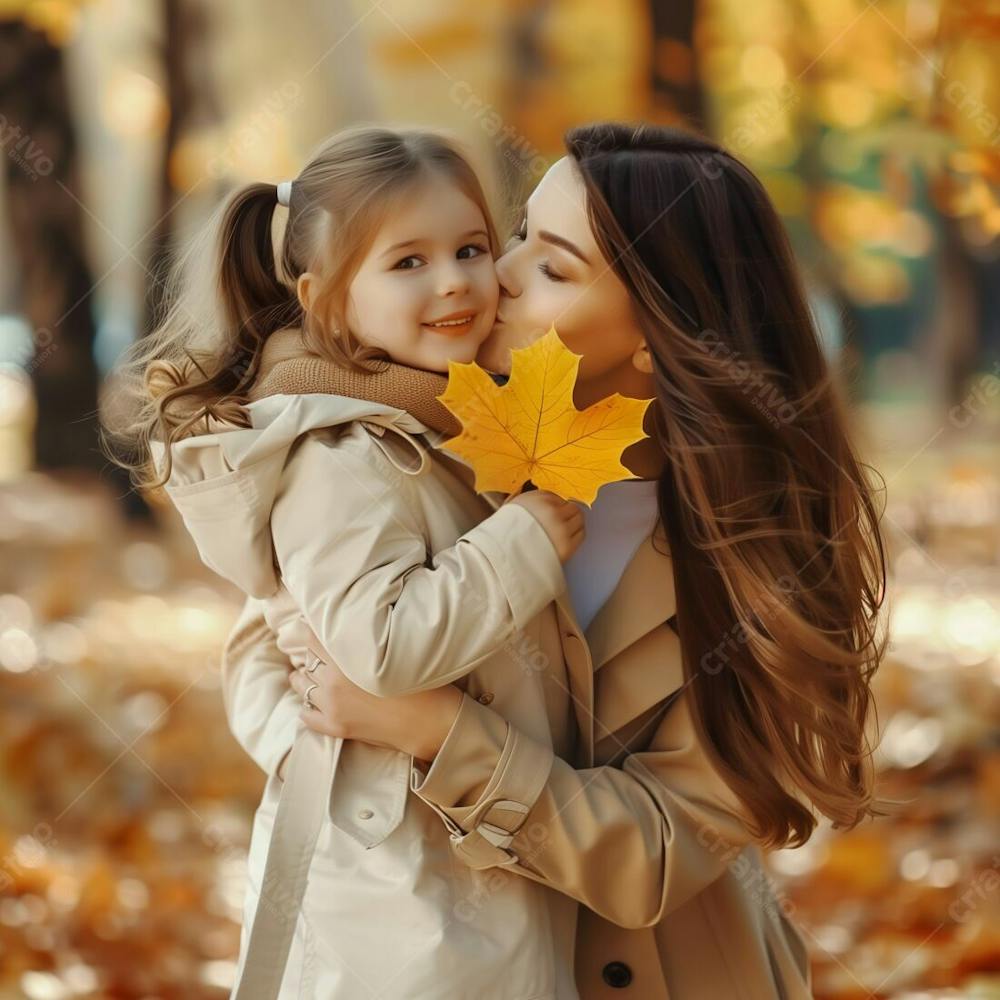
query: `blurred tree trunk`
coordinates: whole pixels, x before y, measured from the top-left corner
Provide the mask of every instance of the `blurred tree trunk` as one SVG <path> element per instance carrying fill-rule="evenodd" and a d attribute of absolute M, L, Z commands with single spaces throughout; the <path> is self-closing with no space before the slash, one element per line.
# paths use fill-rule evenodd
<path fill-rule="evenodd" d="M 0 20 L 0 120 L 12 245 L 19 274 L 21 310 L 34 332 L 36 351 L 28 370 L 34 383 L 38 409 L 35 448 L 37 466 L 47 469 L 76 468 L 98 469 L 103 466 L 96 435 L 98 374 L 93 355 L 95 329 L 90 296 L 95 284 L 86 260 L 83 235 L 83 212 L 78 199 L 77 144 L 68 99 L 62 51 L 40 33 L 19 20 Z"/>
<path fill-rule="evenodd" d="M 196 0 L 161 0 L 162 34 L 160 46 L 165 92 L 169 114 L 161 151 L 155 225 L 150 235 L 146 251 L 148 272 L 142 335 L 152 332 L 160 315 L 166 293 L 170 259 L 175 239 L 175 209 L 178 199 L 173 174 L 173 158 L 179 141 L 200 112 L 205 116 L 218 113 L 210 77 L 205 68 L 209 63 L 206 52 L 202 53 L 201 68 L 197 85 L 190 70 L 199 38 L 207 49 L 213 38 L 205 9 Z"/>
<path fill-rule="evenodd" d="M 707 122 L 695 43 L 695 30 L 698 6 L 696 0 L 651 0 L 650 7 L 653 52 L 651 90 L 651 120 L 666 124 L 679 124 L 707 132 Z"/>

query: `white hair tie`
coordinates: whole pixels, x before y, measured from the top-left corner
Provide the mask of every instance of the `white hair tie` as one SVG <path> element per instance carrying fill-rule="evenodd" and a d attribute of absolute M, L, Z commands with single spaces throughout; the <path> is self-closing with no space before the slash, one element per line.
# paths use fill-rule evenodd
<path fill-rule="evenodd" d="M 277 184 L 277 198 L 278 204 L 288 207 L 290 203 L 292 185 L 293 181 L 285 181 Z"/>

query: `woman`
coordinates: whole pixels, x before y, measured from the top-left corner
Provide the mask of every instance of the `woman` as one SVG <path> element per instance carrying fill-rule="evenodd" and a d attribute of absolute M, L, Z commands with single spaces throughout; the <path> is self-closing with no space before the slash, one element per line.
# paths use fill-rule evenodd
<path fill-rule="evenodd" d="M 808 956 L 762 874 L 758 849 L 803 844 L 822 814 L 843 828 L 876 813 L 865 725 L 870 703 L 869 683 L 884 648 L 874 625 L 884 588 L 884 557 L 872 493 L 852 446 L 781 225 L 759 182 L 744 166 L 709 141 L 662 128 L 610 124 L 580 127 L 567 135 L 567 156 L 552 167 L 527 203 L 525 223 L 498 265 L 504 290 L 497 329 L 480 354 L 482 364 L 508 370 L 510 349 L 530 342 L 554 323 L 568 347 L 583 356 L 574 403 L 580 408 L 615 391 L 638 397 L 654 397 L 649 438 L 625 451 L 624 462 L 639 478 L 601 495 L 587 516 L 587 540 L 565 569 L 570 594 L 557 605 L 563 662 L 546 665 L 553 678 L 565 676 L 580 732 L 573 760 L 547 754 L 489 707 L 488 700 L 443 689 L 403 698 L 375 698 L 350 684 L 330 661 L 290 681 L 317 706 L 302 717 L 316 731 L 394 747 L 415 756 L 410 787 L 449 827 L 455 856 L 468 866 L 536 880 L 580 902 L 575 975 L 581 998 L 809 997 Z M 281 658 L 248 608 L 226 656 L 229 704 L 247 703 L 245 680 Z M 288 697 L 272 722 L 272 746 L 292 745 Z M 650 512 L 657 524 L 635 543 L 636 528 Z M 237 736 L 250 725 L 245 712 L 230 713 Z"/>

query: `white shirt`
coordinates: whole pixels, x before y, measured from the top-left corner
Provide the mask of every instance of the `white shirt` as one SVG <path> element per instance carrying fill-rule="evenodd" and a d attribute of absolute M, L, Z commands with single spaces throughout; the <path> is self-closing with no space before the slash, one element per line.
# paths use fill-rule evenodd
<path fill-rule="evenodd" d="M 616 588 L 627 565 L 645 539 L 653 532 L 658 514 L 656 480 L 625 480 L 602 485 L 590 509 L 582 505 L 585 522 L 585 538 L 580 547 L 563 566 L 569 594 L 580 626 L 585 630 Z"/>

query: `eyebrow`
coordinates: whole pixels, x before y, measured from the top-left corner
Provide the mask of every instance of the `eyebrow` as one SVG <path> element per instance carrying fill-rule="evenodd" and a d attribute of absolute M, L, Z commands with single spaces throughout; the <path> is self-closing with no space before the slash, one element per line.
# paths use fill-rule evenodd
<path fill-rule="evenodd" d="M 413 238 L 395 244 L 386 249 L 380 256 L 384 257 L 396 252 L 407 247 L 413 246 L 424 242 L 427 238 Z M 474 236 L 481 236 L 488 239 L 488 233 L 482 229 L 475 229 L 462 234 L 461 239 L 468 239 Z"/>
<path fill-rule="evenodd" d="M 579 248 L 569 240 L 548 231 L 543 230 L 538 232 L 538 237 L 545 242 L 560 247 L 576 257 L 589 266 L 591 262 Z"/>
<path fill-rule="evenodd" d="M 550 231 L 542 230 L 538 234 L 539 238 L 545 242 L 560 247 L 575 256 L 587 265 L 591 267 L 591 262 L 583 252 L 573 242 Z M 527 227 L 528 202 L 524 203 L 520 215 L 519 228 Z"/>

